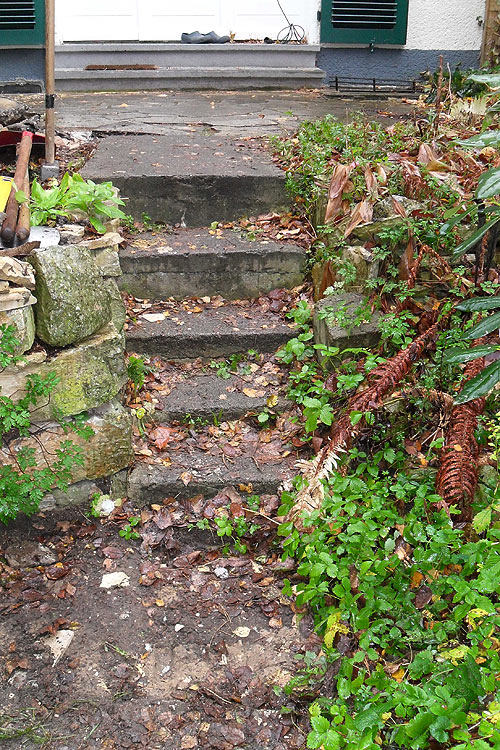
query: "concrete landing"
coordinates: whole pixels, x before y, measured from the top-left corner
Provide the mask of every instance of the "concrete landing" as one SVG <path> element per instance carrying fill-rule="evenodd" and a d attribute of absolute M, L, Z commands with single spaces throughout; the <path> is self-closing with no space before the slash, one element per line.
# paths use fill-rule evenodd
<path fill-rule="evenodd" d="M 250 241 L 239 232 L 228 230 L 210 233 L 208 229 L 187 229 L 168 234 L 142 235 L 120 252 L 120 261 L 123 275 L 119 280 L 121 288 L 138 298 L 160 300 L 172 297 L 179 299 L 190 296 L 201 297 L 219 294 L 226 299 L 254 298 L 280 287 L 292 288 L 302 283 L 306 261 L 306 251 L 296 245 L 267 241 Z"/>
<path fill-rule="evenodd" d="M 82 171 L 82 176 L 100 182 L 111 180 L 127 203 L 126 211 L 138 219 L 144 212 L 154 220 L 189 226 L 209 225 L 214 221 L 232 221 L 244 216 L 285 209 L 289 203 L 285 187 L 285 174 L 273 163 L 269 154 L 252 141 L 228 139 L 207 131 L 195 132 L 174 132 L 161 136 L 110 136 L 103 139 L 95 153 Z"/>
<path fill-rule="evenodd" d="M 221 357 L 254 349 L 258 352 L 274 352 L 296 334 L 295 326 L 286 324 L 279 313 L 263 312 L 257 304 L 244 306 L 231 303 L 217 308 L 207 308 L 191 314 L 182 308 L 175 312 L 170 310 L 165 318 L 159 322 L 151 322 L 144 320 L 128 329 L 126 336 L 127 350 L 131 353 L 162 356 L 167 360 Z"/>
<path fill-rule="evenodd" d="M 173 129 L 184 130 L 206 127 L 237 137 L 265 135 L 271 133 L 293 132 L 303 120 L 313 120 L 329 114 L 343 121 L 352 117 L 352 112 L 363 112 L 368 120 L 378 120 L 390 124 L 400 117 L 410 116 L 413 107 L 400 99 L 389 97 L 382 101 L 364 96 L 328 95 L 328 91 L 261 91 L 248 92 L 196 91 L 129 92 L 105 93 L 75 93 L 63 92 L 56 97 L 56 123 L 59 130 L 90 130 L 102 134 L 143 134 L 168 135 Z M 14 97 L 40 113 L 44 112 L 44 97 L 40 95 L 20 95 Z"/>

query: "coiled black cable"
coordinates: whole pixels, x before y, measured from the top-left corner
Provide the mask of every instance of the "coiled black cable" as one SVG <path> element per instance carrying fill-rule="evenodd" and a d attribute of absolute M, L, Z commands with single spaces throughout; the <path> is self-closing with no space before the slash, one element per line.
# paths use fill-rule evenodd
<path fill-rule="evenodd" d="M 292 23 L 287 16 L 281 4 L 280 0 L 277 0 L 278 5 L 288 25 L 279 32 L 277 36 L 277 41 L 280 43 L 289 43 L 294 42 L 301 43 L 305 37 L 305 31 L 303 27 Z"/>

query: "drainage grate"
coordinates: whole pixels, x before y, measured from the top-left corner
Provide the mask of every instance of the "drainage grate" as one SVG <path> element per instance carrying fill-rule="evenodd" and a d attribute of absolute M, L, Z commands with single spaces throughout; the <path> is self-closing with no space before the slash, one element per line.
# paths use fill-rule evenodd
<path fill-rule="evenodd" d="M 421 85 L 416 80 L 402 79 L 360 78 L 352 78 L 340 76 L 330 76 L 328 79 L 328 86 L 339 92 L 353 93 L 357 92 L 362 93 L 396 93 L 405 94 L 416 93 L 420 91 Z"/>
<path fill-rule="evenodd" d="M 392 29 L 396 26 L 398 5 L 397 0 L 332 0 L 332 22 L 334 27 L 339 28 L 347 28 L 370 29 L 376 28 L 383 29 Z"/>
<path fill-rule="evenodd" d="M 34 29 L 36 21 L 35 6 L 34 0 L 0 0 L 0 29 L 5 29 L 9 30 L 18 29 Z"/>

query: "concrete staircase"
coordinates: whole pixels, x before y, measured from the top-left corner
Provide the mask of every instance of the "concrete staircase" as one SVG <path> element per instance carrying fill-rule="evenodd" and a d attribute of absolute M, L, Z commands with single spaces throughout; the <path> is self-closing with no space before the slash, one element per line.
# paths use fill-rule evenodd
<path fill-rule="evenodd" d="M 121 43 L 68 43 L 56 47 L 56 83 L 58 91 L 97 91 L 179 89 L 239 90 L 248 89 L 296 89 L 305 87 L 316 88 L 322 84 L 324 73 L 316 67 L 316 56 L 319 51 L 319 45 L 240 44 L 208 45 L 185 45 L 177 43 L 145 43 L 125 42 Z M 86 66 L 130 66 L 129 69 L 109 70 L 88 70 Z M 154 66 L 154 69 L 142 70 L 133 68 L 140 65 Z"/>
<path fill-rule="evenodd" d="M 219 229 L 216 222 L 229 221 L 237 216 L 288 210 L 289 202 L 284 186 L 284 176 L 259 142 L 253 144 L 205 131 L 179 132 L 166 136 L 119 136 L 104 139 L 84 170 L 85 176 L 99 181 L 112 179 L 128 202 L 127 210 L 138 218 L 142 209 L 155 219 L 177 224 L 176 230 L 141 233 L 120 251 L 121 289 L 140 301 L 133 308 L 126 332 L 127 350 L 165 368 L 173 367 L 177 376 L 166 384 L 166 394 L 155 403 L 154 425 L 189 424 L 186 415 L 219 423 L 239 419 L 238 433 L 247 435 L 248 445 L 229 460 L 220 444 L 209 453 L 181 445 L 150 462 L 139 462 L 129 475 L 129 496 L 135 503 L 156 502 L 170 496 L 188 499 L 197 495 L 211 497 L 227 486 L 251 486 L 254 493 L 275 494 L 284 480 L 293 477 L 297 450 L 281 444 L 259 460 L 260 431 L 256 415 L 266 407 L 268 397 L 278 409 L 286 404 L 287 372 L 273 354 L 297 333 L 294 324 L 286 317 L 283 299 L 304 280 L 307 254 L 299 245 L 246 236 L 239 230 Z M 221 379 L 209 365 L 211 359 L 225 361 L 233 355 L 247 355 L 250 349 L 255 370 L 246 375 L 233 371 Z M 264 378 L 259 368 L 270 366 Z M 187 472 L 191 478 L 188 484 L 184 481 Z"/>

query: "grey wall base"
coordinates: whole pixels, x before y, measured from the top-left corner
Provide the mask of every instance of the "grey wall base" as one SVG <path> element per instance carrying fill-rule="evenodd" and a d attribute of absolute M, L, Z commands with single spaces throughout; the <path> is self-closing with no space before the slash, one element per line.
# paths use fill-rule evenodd
<path fill-rule="evenodd" d="M 434 50 L 412 50 L 396 48 L 375 48 L 372 53 L 368 48 L 359 47 L 343 48 L 322 47 L 317 57 L 317 66 L 326 72 L 327 77 L 335 76 L 347 78 L 368 79 L 392 79 L 405 80 L 417 78 L 422 71 L 437 69 L 441 53 L 444 57 L 444 65 L 449 64 L 452 70 L 459 64 L 464 69 L 479 67 L 479 51 L 471 50 L 458 51 Z"/>
<path fill-rule="evenodd" d="M 1 65 L 0 70 L 0 93 L 15 93 L 19 92 L 28 93 L 44 91 L 45 65 L 45 54 L 44 49 L 32 48 L 0 48 Z"/>

